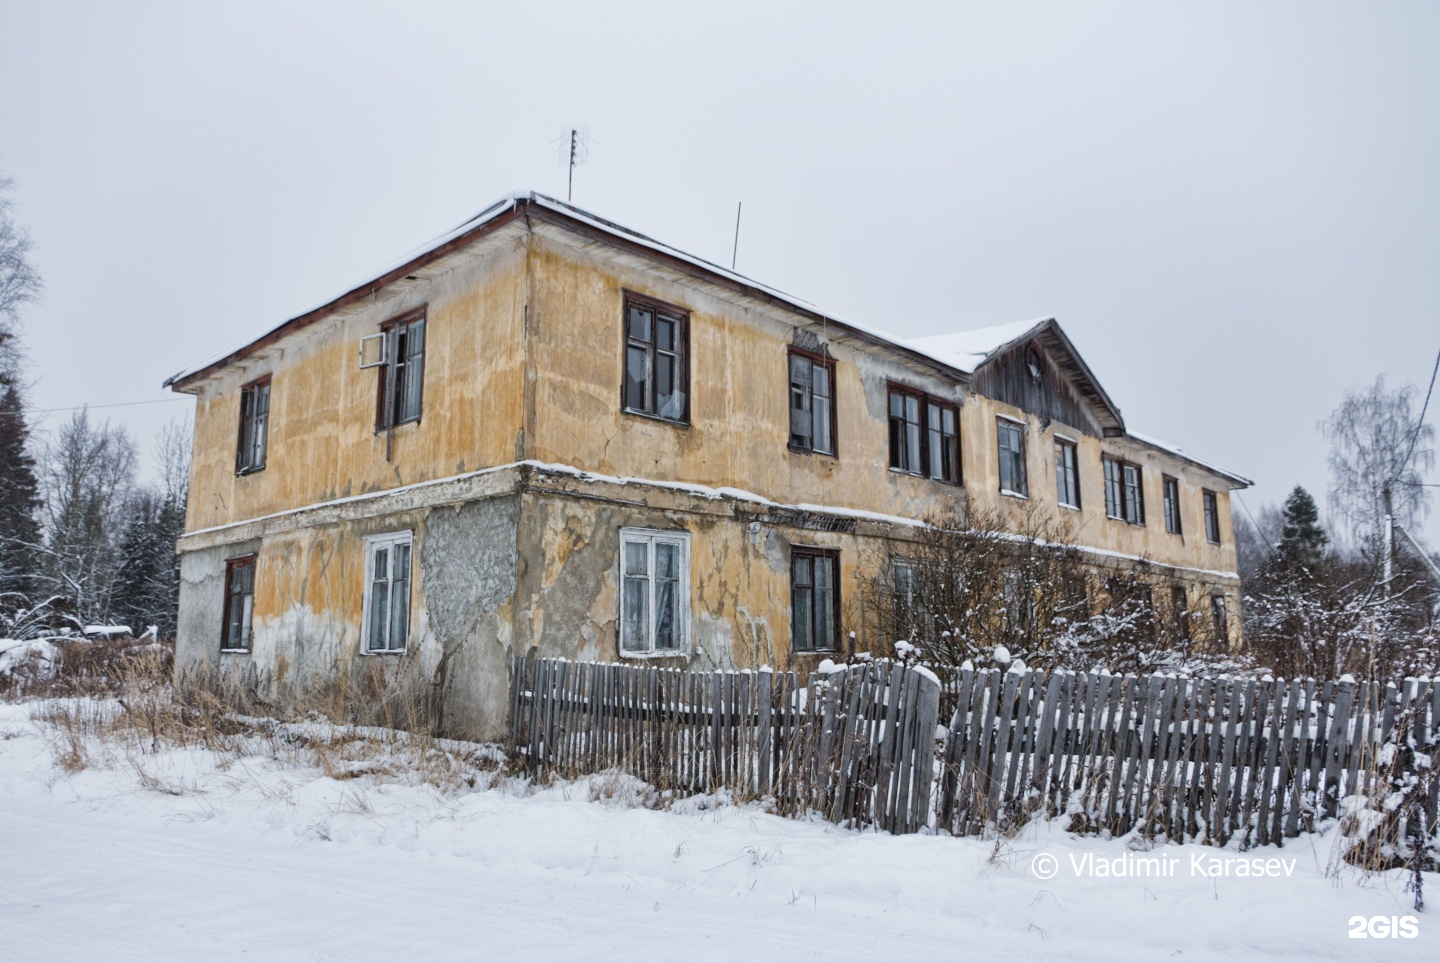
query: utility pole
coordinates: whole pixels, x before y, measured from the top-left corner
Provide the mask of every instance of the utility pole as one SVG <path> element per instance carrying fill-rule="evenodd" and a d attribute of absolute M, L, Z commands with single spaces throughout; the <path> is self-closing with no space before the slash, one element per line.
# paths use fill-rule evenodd
<path fill-rule="evenodd" d="M 1382 488 L 1383 510 L 1383 578 L 1387 597 L 1390 592 L 1390 584 L 1393 574 L 1394 536 L 1394 525 L 1391 487 L 1388 483 Z"/>

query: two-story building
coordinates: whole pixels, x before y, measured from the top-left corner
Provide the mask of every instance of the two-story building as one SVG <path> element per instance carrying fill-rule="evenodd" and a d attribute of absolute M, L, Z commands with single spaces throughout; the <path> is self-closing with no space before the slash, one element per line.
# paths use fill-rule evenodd
<path fill-rule="evenodd" d="M 187 534 L 181 539 L 182 577 L 177 666 L 253 667 L 271 683 L 315 681 L 379 659 L 387 676 L 429 681 L 442 691 L 448 730 L 486 739 L 503 727 L 508 653 L 529 651 L 580 659 L 660 659 L 703 666 L 801 665 L 842 649 L 853 632 L 861 648 L 885 651 L 862 602 L 873 560 L 914 537 L 923 520 L 968 505 L 1009 513 L 1039 504 L 1069 518 L 1076 543 L 1099 567 L 1136 565 L 1161 572 L 1227 641 L 1234 637 L 1237 588 L 1229 493 L 1247 480 L 1127 431 L 1121 414 L 1053 319 L 907 341 L 840 319 L 793 297 L 541 194 L 507 197 L 393 269 L 206 365 L 166 381 L 197 399 Z"/>

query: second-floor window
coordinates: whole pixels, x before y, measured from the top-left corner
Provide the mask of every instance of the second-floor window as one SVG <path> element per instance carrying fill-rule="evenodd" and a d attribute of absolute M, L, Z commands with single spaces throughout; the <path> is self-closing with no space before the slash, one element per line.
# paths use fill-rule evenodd
<path fill-rule="evenodd" d="M 1133 524 L 1145 525 L 1141 468 L 1137 465 L 1106 456 L 1103 459 L 1107 516 Z"/>
<path fill-rule="evenodd" d="M 236 474 L 245 474 L 261 470 L 265 467 L 268 432 L 268 415 L 270 399 L 270 378 L 266 377 L 243 387 L 241 393 L 241 406 L 236 465 Z"/>
<path fill-rule="evenodd" d="M 425 313 L 423 308 L 387 323 L 381 328 L 384 341 L 383 363 L 378 366 L 379 374 L 377 413 L 377 431 L 420 420 L 421 412 L 425 341 Z"/>
<path fill-rule="evenodd" d="M 1221 540 L 1217 497 L 1215 492 L 1204 490 L 1202 494 L 1204 513 L 1204 521 L 1207 540 L 1218 545 Z"/>
<path fill-rule="evenodd" d="M 1162 476 L 1163 498 L 1165 525 L 1167 533 L 1176 534 L 1182 534 L 1179 498 L 1178 480 L 1169 476 Z"/>
<path fill-rule="evenodd" d="M 627 294 L 625 302 L 625 353 L 623 403 L 625 410 L 680 423 L 688 423 L 688 337 L 689 317 L 687 312 Z"/>
<path fill-rule="evenodd" d="M 961 478 L 958 442 L 958 411 L 955 406 L 914 391 L 892 386 L 889 393 L 890 451 L 890 468 L 958 485 Z"/>
<path fill-rule="evenodd" d="M 1055 452 L 1057 499 L 1060 505 L 1075 509 L 1081 508 L 1078 469 L 1077 446 L 1072 442 L 1058 438 L 1055 442 Z"/>
<path fill-rule="evenodd" d="M 835 455 L 834 364 L 830 360 L 792 350 L 789 356 L 790 410 L 790 448 L 800 451 L 807 451 Z"/>
<path fill-rule="evenodd" d="M 997 418 L 997 443 L 999 458 L 1000 492 L 1024 497 L 1028 497 L 1028 484 L 1025 461 L 1024 426 L 1014 421 L 1004 418 Z"/>

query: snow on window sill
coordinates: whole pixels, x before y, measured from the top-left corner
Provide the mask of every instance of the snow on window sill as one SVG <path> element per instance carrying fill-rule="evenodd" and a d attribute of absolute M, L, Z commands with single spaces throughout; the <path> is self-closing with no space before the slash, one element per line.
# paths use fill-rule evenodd
<path fill-rule="evenodd" d="M 1018 492 L 1002 488 L 1000 490 L 1001 495 L 1023 500 L 1028 500 L 1028 495 L 1023 493 Z"/>
<path fill-rule="evenodd" d="M 1065 509 L 1077 512 L 1083 511 L 1079 505 L 1070 504 L 1063 502 L 1057 502 L 1058 506 Z"/>
<path fill-rule="evenodd" d="M 223 648 L 219 651 L 223 654 L 237 654 L 248 655 L 253 651 L 250 649 Z"/>

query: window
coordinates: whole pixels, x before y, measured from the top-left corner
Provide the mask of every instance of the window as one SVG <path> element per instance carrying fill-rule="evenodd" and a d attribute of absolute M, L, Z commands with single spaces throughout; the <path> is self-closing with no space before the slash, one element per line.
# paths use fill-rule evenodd
<path fill-rule="evenodd" d="M 1204 511 L 1204 518 L 1206 537 L 1211 543 L 1219 544 L 1221 540 L 1220 533 L 1217 494 L 1211 491 L 1203 490 L 1202 496 Z"/>
<path fill-rule="evenodd" d="M 251 632 L 253 608 L 255 555 L 226 560 L 222 651 L 247 652 L 251 649 Z"/>
<path fill-rule="evenodd" d="M 425 309 L 422 308 L 382 325 L 383 362 L 378 365 L 377 431 L 411 422 L 417 422 L 421 419 L 425 336 Z"/>
<path fill-rule="evenodd" d="M 890 467 L 896 470 L 954 484 L 962 482 L 958 443 L 958 409 L 952 404 L 897 386 L 892 386 L 889 393 L 890 437 Z"/>
<path fill-rule="evenodd" d="M 1077 447 L 1073 442 L 1057 439 L 1055 443 L 1055 455 L 1057 498 L 1060 505 L 1079 510 L 1081 506 L 1078 474 Z"/>
<path fill-rule="evenodd" d="M 915 574 L 913 565 L 910 561 L 894 560 L 892 564 L 891 576 L 894 621 L 893 630 L 899 640 L 912 641 L 915 630 L 915 608 L 914 604 Z"/>
<path fill-rule="evenodd" d="M 1162 476 L 1164 518 L 1167 533 L 1176 534 L 1182 534 L 1182 528 L 1180 512 L 1178 480 L 1169 476 Z"/>
<path fill-rule="evenodd" d="M 1189 641 L 1189 615 L 1186 591 L 1183 586 L 1176 585 L 1171 587 L 1171 606 L 1176 636 L 1183 641 Z"/>
<path fill-rule="evenodd" d="M 236 474 L 245 474 L 261 470 L 265 467 L 268 430 L 268 416 L 270 393 L 270 379 L 268 376 L 243 387 L 241 391 L 241 407 L 236 466 Z"/>
<path fill-rule="evenodd" d="M 789 357 L 790 402 L 790 448 L 801 451 L 809 451 L 831 455 L 835 454 L 835 417 L 833 401 L 834 365 L 829 360 L 791 350 Z"/>
<path fill-rule="evenodd" d="M 819 549 L 798 549 L 792 549 L 792 649 L 796 652 L 834 651 L 837 647 L 839 627 L 838 556 L 836 552 Z"/>
<path fill-rule="evenodd" d="M 677 654 L 687 651 L 689 639 L 689 535 L 684 533 L 629 529 L 621 529 L 621 653 L 627 655 Z"/>
<path fill-rule="evenodd" d="M 371 537 L 367 541 L 366 584 L 364 601 L 365 651 L 372 653 L 395 653 L 405 651 L 408 643 L 410 608 L 410 590 L 412 559 L 412 533 L 407 531 Z"/>
<path fill-rule="evenodd" d="M 688 312 L 627 294 L 625 302 L 625 366 L 622 403 L 625 410 L 680 423 L 688 422 Z"/>
<path fill-rule="evenodd" d="M 1028 485 L 1025 462 L 1024 425 L 1004 418 L 997 418 L 997 431 L 1001 492 L 1024 497 L 1028 496 Z"/>
<path fill-rule="evenodd" d="M 1226 602 L 1225 595 L 1216 594 L 1211 596 L 1211 607 L 1216 641 L 1228 641 L 1228 623 Z"/>
<path fill-rule="evenodd" d="M 1105 456 L 1103 461 L 1105 484 L 1106 512 L 1109 517 L 1139 525 L 1145 524 L 1141 470 L 1139 466 Z"/>

